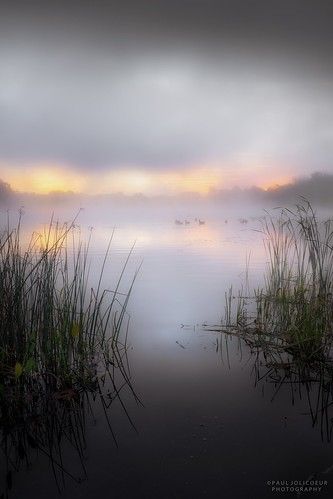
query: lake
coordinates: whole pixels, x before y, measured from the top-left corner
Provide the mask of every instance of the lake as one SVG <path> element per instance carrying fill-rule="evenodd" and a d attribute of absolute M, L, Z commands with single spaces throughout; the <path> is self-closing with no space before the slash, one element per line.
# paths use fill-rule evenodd
<path fill-rule="evenodd" d="M 95 287 L 97 271 L 102 262 L 108 241 L 115 226 L 110 258 L 102 285 L 112 290 L 133 242 L 136 246 L 125 273 L 121 291 L 125 293 L 135 270 L 141 265 L 128 306 L 130 321 L 128 337 L 128 359 L 133 388 L 142 403 L 138 403 L 129 389 L 124 389 L 122 399 L 133 424 L 128 419 L 121 404 L 115 399 L 108 412 L 118 446 L 114 442 L 104 413 L 97 399 L 86 419 L 84 450 L 81 463 L 67 444 L 63 452 L 64 466 L 78 481 L 66 476 L 59 483 L 62 498 L 164 498 L 235 498 L 296 497 L 300 487 L 305 488 L 301 496 L 318 495 L 331 498 L 333 489 L 333 458 L 331 436 L 333 417 L 330 407 L 332 395 L 330 386 L 322 387 L 317 381 L 306 383 L 284 382 L 236 338 L 205 330 L 204 325 L 215 325 L 221 322 L 224 312 L 225 293 L 232 284 L 235 293 L 245 282 L 247 262 L 249 261 L 249 278 L 254 285 L 261 281 L 267 260 L 257 218 L 262 212 L 248 209 L 230 210 L 209 206 L 114 208 L 107 211 L 91 207 L 79 216 L 82 238 L 86 238 L 92 225 L 91 262 L 91 285 Z M 14 473 L 11 498 L 60 498 L 50 460 L 40 453 L 33 452 L 30 464 Z M 46 213 L 27 212 L 24 218 L 24 231 L 39 230 L 48 220 Z M 321 487 L 320 491 L 307 491 L 306 487 Z M 69 215 L 64 209 L 60 217 Z"/>

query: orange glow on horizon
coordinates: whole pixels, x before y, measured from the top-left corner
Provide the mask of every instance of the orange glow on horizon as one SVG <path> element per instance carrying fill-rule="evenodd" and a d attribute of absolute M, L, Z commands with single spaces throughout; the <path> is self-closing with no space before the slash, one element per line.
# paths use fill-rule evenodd
<path fill-rule="evenodd" d="M 162 195 L 179 194 L 189 192 L 194 192 L 203 195 L 208 194 L 211 189 L 217 187 L 221 182 L 221 174 L 218 174 L 214 169 L 204 168 L 194 168 L 192 169 L 150 172 L 137 170 L 130 170 L 111 172 L 104 176 L 100 175 L 103 179 L 103 183 L 96 183 L 94 190 L 99 193 L 118 192 L 122 192 L 126 194 L 131 194 L 142 193 L 148 195 Z"/>
<path fill-rule="evenodd" d="M 148 196 L 169 195 L 179 195 L 183 193 L 195 193 L 206 196 L 213 190 L 226 189 L 236 186 L 243 188 L 250 187 L 254 185 L 266 190 L 291 183 L 293 179 L 289 176 L 276 174 L 279 168 L 256 166 L 238 166 L 226 168 L 217 165 L 197 166 L 190 168 L 157 170 L 153 171 L 136 168 L 132 168 L 107 171 L 91 169 L 84 174 L 69 166 L 59 165 L 40 165 L 12 166 L 0 166 L 0 178 L 9 183 L 15 191 L 42 194 L 47 194 L 54 191 L 70 192 L 96 195 L 103 194 L 122 193 L 126 195 L 134 195 L 140 193 Z"/>
<path fill-rule="evenodd" d="M 258 186 L 266 191 L 271 190 L 273 190 L 279 187 L 287 185 L 292 183 L 293 181 L 292 177 L 288 176 L 280 176 L 282 177 L 273 178 L 275 179 L 262 183 L 263 184 L 258 184 Z"/>
<path fill-rule="evenodd" d="M 43 165 L 19 167 L 3 167 L 0 164 L 0 170 L 4 180 L 8 182 L 14 190 L 21 192 L 41 194 L 48 194 L 57 191 L 63 191 L 61 192 L 71 191 L 76 193 L 84 191 L 86 182 L 84 177 L 64 166 Z"/>

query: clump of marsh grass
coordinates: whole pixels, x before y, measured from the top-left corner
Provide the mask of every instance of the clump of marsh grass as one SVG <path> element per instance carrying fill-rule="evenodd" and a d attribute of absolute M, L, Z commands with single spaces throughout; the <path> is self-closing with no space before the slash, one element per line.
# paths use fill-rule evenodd
<path fill-rule="evenodd" d="M 14 230 L 7 226 L 0 236 L 0 375 L 2 380 L 12 378 L 16 379 L 36 373 L 45 377 L 52 377 L 60 383 L 76 380 L 83 381 L 90 376 L 92 368 L 100 356 L 111 361 L 114 354 L 114 345 L 119 346 L 121 326 L 124 319 L 126 307 L 132 287 L 132 283 L 122 305 L 119 300 L 119 288 L 124 269 L 122 270 L 116 289 L 112 291 L 102 289 L 102 279 L 110 249 L 110 240 L 100 272 L 97 289 L 90 288 L 88 284 L 89 274 L 89 264 L 88 257 L 90 239 L 86 244 L 79 240 L 75 234 L 75 223 L 61 225 L 52 221 L 46 232 L 42 234 L 34 233 L 29 242 L 24 245 L 21 240 L 21 216 Z"/>
<path fill-rule="evenodd" d="M 276 222 L 272 217 L 264 221 L 264 231 L 269 258 L 269 263 L 264 288 L 256 292 L 256 326 L 276 337 L 280 337 L 288 346 L 289 350 L 304 354 L 307 358 L 329 353 L 332 340 L 333 310 L 332 288 L 333 282 L 333 227 L 331 219 L 320 223 L 309 202 L 297 206 L 295 211 L 283 210 L 280 217 Z"/>
<path fill-rule="evenodd" d="M 304 200 L 294 210 L 286 209 L 281 210 L 278 218 L 268 214 L 262 221 L 262 231 L 269 260 L 264 278 L 263 286 L 255 289 L 251 296 L 243 296 L 242 292 L 235 298 L 231 289 L 226 295 L 226 311 L 222 330 L 242 336 L 253 346 L 269 349 L 276 348 L 308 361 L 313 361 L 330 357 L 332 341 L 333 323 L 333 227 L 332 220 L 319 221 L 310 203 Z"/>
<path fill-rule="evenodd" d="M 12 229 L 9 222 L 0 234 L 0 448 L 4 453 L 6 464 L 6 489 L 11 489 L 12 471 L 18 470 L 21 462 L 28 462 L 28 452 L 35 449 L 49 457 L 55 476 L 70 474 L 64 467 L 60 443 L 64 441 L 74 446 L 83 466 L 85 406 L 89 408 L 92 399 L 98 396 L 114 440 L 115 436 L 109 422 L 107 410 L 112 401 L 117 399 L 132 425 L 121 396 L 122 389 L 127 386 L 137 400 L 131 385 L 126 345 L 128 326 L 126 309 L 137 272 L 133 278 L 125 294 L 119 291 L 133 247 L 129 253 L 113 290 L 103 289 L 103 280 L 112 241 L 112 234 L 102 262 L 95 289 L 89 286 L 89 249 L 91 234 L 86 243 L 80 239 L 75 219 L 70 223 L 60 224 L 52 219 L 47 229 L 40 233 L 33 233 L 28 242 L 22 234 L 20 213 L 17 225 Z"/>

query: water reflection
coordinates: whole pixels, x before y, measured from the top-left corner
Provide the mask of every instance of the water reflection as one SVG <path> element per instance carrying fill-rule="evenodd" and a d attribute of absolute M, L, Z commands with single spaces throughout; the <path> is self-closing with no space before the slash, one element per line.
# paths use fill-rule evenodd
<path fill-rule="evenodd" d="M 279 398 L 283 406 L 289 398 L 290 405 L 294 407 L 299 415 L 307 417 L 312 427 L 320 432 L 321 441 L 330 442 L 332 438 L 333 424 L 333 362 L 330 358 L 320 362 L 307 362 L 301 361 L 281 349 L 258 346 L 254 340 L 246 338 L 233 334 L 237 346 L 238 354 L 234 353 L 235 344 L 230 348 L 230 334 L 222 333 L 216 340 L 216 351 L 220 356 L 222 361 L 232 371 L 235 366 L 235 358 L 238 358 L 240 363 L 250 366 L 254 386 L 273 404 L 279 404 Z M 206 327 L 206 332 L 211 329 Z M 287 416 L 284 423 L 287 424 Z"/>
<path fill-rule="evenodd" d="M 131 315 L 129 359 L 135 388 L 142 398 L 145 407 L 139 406 L 128 387 L 121 388 L 122 400 L 138 431 L 134 432 L 117 397 L 112 402 L 110 409 L 110 425 L 118 438 L 119 448 L 113 442 L 100 398 L 96 398 L 94 416 L 90 416 L 89 405 L 85 414 L 85 443 L 83 464 L 89 478 L 79 485 L 69 478 L 61 497 L 68 499 L 114 496 L 118 499 L 146 498 L 247 497 L 250 489 L 253 497 L 271 497 L 265 482 L 274 478 L 305 479 L 316 469 L 328 469 L 331 463 L 331 446 L 325 446 L 311 426 L 312 422 L 305 384 L 281 382 L 285 374 L 280 366 L 273 369 L 263 357 L 257 360 L 255 348 L 244 345 L 240 350 L 238 338 L 229 339 L 223 336 L 222 350 L 215 333 L 200 332 L 195 324 L 217 324 L 224 312 L 224 296 L 231 283 L 236 290 L 244 279 L 245 264 L 250 253 L 250 278 L 259 278 L 266 263 L 261 234 L 252 230 L 257 225 L 248 213 L 200 213 L 205 225 L 175 225 L 174 219 L 190 219 L 190 213 L 109 213 L 102 215 L 99 210 L 95 217 L 85 215 L 81 226 L 82 238 L 94 226 L 90 279 L 93 287 L 95 276 L 94 270 L 103 261 L 103 249 L 112 231 L 116 227 L 111 250 L 113 269 L 122 267 L 130 245 L 136 240 L 134 255 L 128 267 L 128 282 L 143 258 L 143 265 L 136 282 L 127 309 Z M 47 459 L 47 463 L 38 461 L 37 471 L 17 475 L 16 498 L 27 497 L 55 499 L 59 494 L 51 485 Z M 325 417 L 330 418 L 330 405 L 325 402 L 326 391 L 324 385 L 320 389 L 323 396 L 323 403 L 315 390 L 321 383 L 311 383 L 309 396 L 314 403 L 319 398 L 319 407 L 328 405 L 327 417 L 323 411 L 323 440 L 327 445 L 327 436 L 331 430 L 325 427 Z M 79 460 L 71 459 L 69 470 L 75 477 L 85 477 Z M 106 271 L 102 284 L 103 288 L 113 289 L 113 276 Z M 243 216 L 250 220 L 246 225 L 238 220 Z M 315 425 L 319 428 L 321 415 L 319 411 Z M 68 456 L 69 443 L 62 455 Z M 313 415 L 317 406 L 312 403 Z M 56 401 L 64 406 L 68 402 Z"/>
<path fill-rule="evenodd" d="M 129 367 L 126 348 L 114 348 L 112 357 L 103 370 L 100 363 L 96 363 L 94 376 L 89 377 L 89 384 L 60 385 L 58 379 L 50 373 L 36 375 L 27 379 L 18 381 L 7 377 L 5 384 L 1 385 L 0 402 L 0 445 L 1 451 L 0 466 L 1 472 L 0 497 L 9 497 L 12 488 L 15 495 L 15 481 L 20 479 L 20 470 L 36 465 L 36 461 L 46 460 L 52 472 L 55 485 L 60 493 L 64 490 L 68 480 L 80 483 L 88 477 L 85 462 L 87 451 L 86 431 L 93 422 L 96 413 L 103 413 L 109 431 L 104 437 L 113 440 L 115 446 L 118 446 L 118 438 L 111 423 L 111 409 L 116 405 L 122 408 L 123 416 L 133 428 L 136 428 L 123 400 L 130 395 L 140 404 L 131 384 Z"/>
<path fill-rule="evenodd" d="M 321 439 L 330 442 L 332 437 L 333 421 L 333 383 L 332 378 L 333 370 L 333 366 L 331 362 L 321 365 L 301 365 L 291 360 L 284 362 L 267 362 L 267 359 L 260 359 L 260 354 L 256 359 L 254 364 L 255 382 L 259 388 L 264 384 L 271 383 L 274 387 L 274 392 L 271 396 L 271 401 L 277 403 L 280 391 L 287 390 L 290 394 L 290 404 L 300 406 L 301 415 L 309 417 L 312 426 L 320 431 Z"/>

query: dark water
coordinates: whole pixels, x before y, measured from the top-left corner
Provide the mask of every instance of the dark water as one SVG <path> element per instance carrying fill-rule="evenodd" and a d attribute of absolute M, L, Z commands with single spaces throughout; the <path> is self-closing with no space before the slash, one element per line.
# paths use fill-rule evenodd
<path fill-rule="evenodd" d="M 143 258 L 143 264 L 129 306 L 131 317 L 128 355 L 134 389 L 144 405 L 138 404 L 128 388 L 123 391 L 123 400 L 135 427 L 130 424 L 119 401 L 115 401 L 108 412 L 118 443 L 116 447 L 99 402 L 93 406 L 93 415 L 87 413 L 85 431 L 86 440 L 83 461 L 86 473 L 70 446 L 64 446 L 64 466 L 76 478 L 82 478 L 81 484 L 66 476 L 59 484 L 63 498 L 166 498 L 220 497 L 233 498 L 298 497 L 296 493 L 287 492 L 282 488 L 308 479 L 326 482 L 319 493 L 304 491 L 301 496 L 331 497 L 333 493 L 333 449 L 330 440 L 331 417 L 329 404 L 332 397 L 328 383 L 319 394 L 320 383 L 300 384 L 287 382 L 280 385 L 279 374 L 272 376 L 267 367 L 255 363 L 256 356 L 235 338 L 225 338 L 215 333 L 203 331 L 201 325 L 218 323 L 224 311 L 224 293 L 231 283 L 236 290 L 243 282 L 246 259 L 251 252 L 250 274 L 254 282 L 260 277 L 266 261 L 259 234 L 251 229 L 257 227 L 255 220 L 241 225 L 237 215 L 230 215 L 226 224 L 224 214 L 205 213 L 206 225 L 195 224 L 195 213 L 186 214 L 191 222 L 188 226 L 176 226 L 171 216 L 158 217 L 154 216 L 133 222 L 131 217 L 119 224 L 114 241 L 113 265 L 120 268 L 132 240 L 137 239 L 135 254 L 128 269 L 128 278 Z M 31 463 L 13 474 L 12 498 L 58 498 L 59 494 L 49 458 L 32 451 Z M 111 217 L 95 223 L 95 242 L 92 247 L 94 265 L 98 266 L 114 222 Z M 271 481 L 281 481 L 282 490 L 272 490 Z M 106 275 L 105 285 L 112 287 L 113 273 Z"/>

